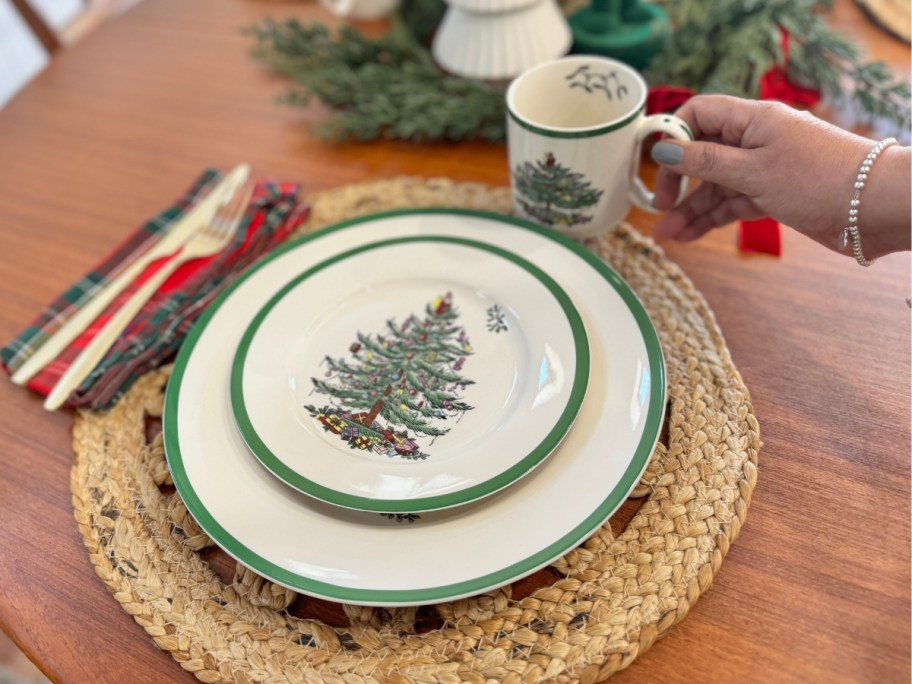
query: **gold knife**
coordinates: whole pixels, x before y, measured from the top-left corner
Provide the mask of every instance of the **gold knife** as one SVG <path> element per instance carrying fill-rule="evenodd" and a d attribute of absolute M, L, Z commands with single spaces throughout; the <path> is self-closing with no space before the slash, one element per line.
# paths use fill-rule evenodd
<path fill-rule="evenodd" d="M 93 295 L 91 300 L 69 319 L 14 372 L 10 379 L 16 384 L 23 385 L 49 363 L 89 326 L 106 307 L 153 261 L 174 253 L 194 231 L 210 222 L 219 206 L 236 192 L 248 179 L 250 171 L 248 164 L 239 164 L 218 183 L 207 196 L 202 199 L 177 221 L 157 243 L 116 277 Z"/>

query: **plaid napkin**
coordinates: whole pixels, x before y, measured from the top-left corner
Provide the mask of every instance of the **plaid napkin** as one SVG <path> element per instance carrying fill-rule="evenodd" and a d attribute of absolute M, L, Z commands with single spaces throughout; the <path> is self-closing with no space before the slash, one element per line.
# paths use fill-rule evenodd
<path fill-rule="evenodd" d="M 227 285 L 250 265 L 282 241 L 308 217 L 309 207 L 298 202 L 299 185 L 265 180 L 256 184 L 247 212 L 231 245 L 216 256 L 192 260 L 180 266 L 147 303 L 94 370 L 68 399 L 66 406 L 102 408 L 112 405 L 140 375 L 170 360 L 199 315 Z M 222 176 L 219 171 L 211 169 L 204 172 L 188 191 L 171 206 L 132 233 L 88 273 L 46 307 L 22 333 L 0 350 L 0 359 L 6 372 L 12 373 L 100 288 L 112 279 L 123 266 L 145 252 L 198 200 L 205 196 Z M 112 315 L 168 258 L 152 263 L 98 318 L 95 322 L 52 362 L 30 380 L 27 386 L 43 395 L 48 394 L 69 365 Z"/>

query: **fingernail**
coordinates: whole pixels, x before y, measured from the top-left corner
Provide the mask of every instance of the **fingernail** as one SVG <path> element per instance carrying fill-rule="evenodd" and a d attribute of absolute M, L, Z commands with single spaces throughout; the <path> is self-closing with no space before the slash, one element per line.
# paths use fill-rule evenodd
<path fill-rule="evenodd" d="M 662 141 L 655 144 L 652 149 L 651 154 L 653 160 L 660 164 L 677 165 L 683 160 L 684 152 L 683 148 L 675 144 Z"/>

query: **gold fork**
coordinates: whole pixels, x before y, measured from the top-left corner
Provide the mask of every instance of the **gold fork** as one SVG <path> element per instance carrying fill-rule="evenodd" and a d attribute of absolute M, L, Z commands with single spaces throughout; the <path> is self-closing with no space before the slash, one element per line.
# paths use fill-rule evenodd
<path fill-rule="evenodd" d="M 49 364 L 105 310 L 111 302 L 153 262 L 173 254 L 193 233 L 212 220 L 216 210 L 236 192 L 248 178 L 250 170 L 247 164 L 239 164 L 211 189 L 208 195 L 198 202 L 167 229 L 158 242 L 125 267 L 106 284 L 91 292 L 89 300 L 80 303 L 77 311 L 58 328 L 36 349 L 30 354 L 11 376 L 12 382 L 23 385 Z"/>
<path fill-rule="evenodd" d="M 183 244 L 179 252 L 155 272 L 105 324 L 67 369 L 46 398 L 44 408 L 48 410 L 54 410 L 63 404 L 72 392 L 96 366 L 143 306 L 178 267 L 190 260 L 214 255 L 226 248 L 237 230 L 251 197 L 252 187 L 247 183 L 242 190 L 234 194 L 231 199 L 220 207 L 210 223 L 189 237 Z"/>

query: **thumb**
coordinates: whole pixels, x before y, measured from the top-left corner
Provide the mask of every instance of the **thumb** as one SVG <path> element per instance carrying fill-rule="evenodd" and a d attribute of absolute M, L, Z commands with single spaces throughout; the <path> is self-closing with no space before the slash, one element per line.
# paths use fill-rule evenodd
<path fill-rule="evenodd" d="M 710 182 L 743 193 L 747 193 L 752 179 L 750 150 L 704 141 L 693 141 L 663 140 L 654 145 L 651 152 L 653 160 L 674 173 Z"/>

